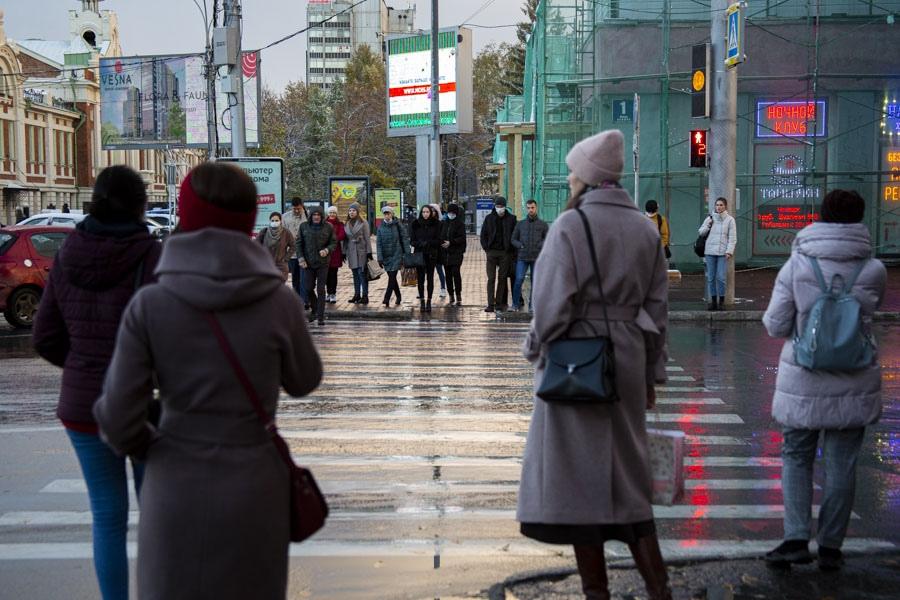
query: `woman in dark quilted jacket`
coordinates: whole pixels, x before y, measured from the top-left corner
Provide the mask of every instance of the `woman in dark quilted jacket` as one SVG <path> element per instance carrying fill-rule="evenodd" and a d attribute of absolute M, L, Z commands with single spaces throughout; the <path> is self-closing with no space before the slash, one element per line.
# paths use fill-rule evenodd
<path fill-rule="evenodd" d="M 112 166 L 102 171 L 97 178 L 93 192 L 90 213 L 66 239 L 55 259 L 34 324 L 33 339 L 35 348 L 42 357 L 63 369 L 61 392 L 57 412 L 73 445 L 87 485 L 93 519 L 94 564 L 102 598 L 106 600 L 127 599 L 129 582 L 126 538 L 128 523 L 127 459 L 116 455 L 101 439 L 92 412 L 93 405 L 101 394 L 104 378 L 112 356 L 121 315 L 136 289 L 155 278 L 153 273 L 161 252 L 161 244 L 150 236 L 143 218 L 147 200 L 144 182 L 137 172 L 126 166 Z M 133 462 L 135 489 L 139 491 L 144 467 Z"/>

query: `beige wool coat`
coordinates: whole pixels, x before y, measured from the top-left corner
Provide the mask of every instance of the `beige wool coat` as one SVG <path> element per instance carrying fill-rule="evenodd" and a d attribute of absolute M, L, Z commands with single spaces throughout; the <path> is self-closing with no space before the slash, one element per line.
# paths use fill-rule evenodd
<path fill-rule="evenodd" d="M 289 475 L 203 314 L 213 310 L 268 414 L 274 415 L 281 388 L 294 397 L 310 393 L 323 375 L 320 359 L 309 335 L 300 298 L 285 284 L 268 251 L 243 233 L 209 228 L 168 238 L 156 271 L 160 283 L 141 288 L 125 310 L 102 394 L 93 411 L 104 439 L 117 452 L 147 457 L 140 499 L 137 569 L 138 596 L 143 600 L 192 600 L 197 598 L 283 600 L 287 589 L 289 529 Z M 158 429 L 147 423 L 147 409 L 157 380 L 163 409 Z"/>
<path fill-rule="evenodd" d="M 651 488 L 645 421 L 647 386 L 666 381 L 667 269 L 657 226 L 638 210 L 625 190 L 614 188 L 588 191 L 580 204 L 590 223 L 609 311 L 611 335 L 615 350 L 617 403 L 606 405 L 575 406 L 546 403 L 536 396 L 525 450 L 518 501 L 517 520 L 523 523 L 582 525 L 635 523 L 652 519 Z M 534 385 L 537 390 L 543 375 L 547 343 L 569 334 L 574 337 L 591 337 L 589 325 L 572 321 L 585 315 L 601 334 L 606 333 L 599 293 L 581 217 L 573 209 L 562 213 L 551 228 L 534 270 L 534 316 L 523 353 L 536 367 Z"/>

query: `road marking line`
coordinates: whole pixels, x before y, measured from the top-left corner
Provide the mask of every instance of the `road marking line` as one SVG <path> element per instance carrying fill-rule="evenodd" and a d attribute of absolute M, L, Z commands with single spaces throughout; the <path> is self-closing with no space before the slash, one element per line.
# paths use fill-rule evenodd
<path fill-rule="evenodd" d="M 674 382 L 693 382 L 697 380 L 693 376 L 685 375 L 670 375 L 667 380 Z"/>
<path fill-rule="evenodd" d="M 7 434 L 36 433 L 64 431 L 64 427 L 60 426 L 38 426 L 34 427 L 16 427 L 0 428 L 0 435 Z"/>
<path fill-rule="evenodd" d="M 671 413 L 660 413 L 648 412 L 646 416 L 647 423 L 677 423 L 682 425 L 699 423 L 716 424 L 743 424 L 744 422 L 740 416 L 735 414 L 693 414 Z"/>
<path fill-rule="evenodd" d="M 289 551 L 292 558 L 389 557 L 431 557 L 434 553 L 435 539 L 414 539 L 383 541 L 339 541 L 312 539 L 299 544 L 291 544 Z M 664 538 L 659 540 L 665 560 L 710 558 L 729 559 L 760 556 L 780 543 L 780 539 L 760 540 L 670 539 Z M 468 539 L 458 542 L 442 541 L 440 545 L 442 556 L 465 557 L 530 556 L 539 557 L 574 556 L 571 547 L 542 544 L 520 538 Z M 0 544 L 0 561 L 25 560 L 89 560 L 93 558 L 93 545 L 89 542 L 73 543 L 22 543 Z M 898 546 L 887 540 L 864 538 L 846 538 L 841 549 L 847 554 L 864 554 L 896 550 Z M 607 560 L 630 559 L 631 554 L 627 546 L 618 542 L 611 542 L 605 545 Z M 127 542 L 127 552 L 130 559 L 137 558 L 137 542 Z M 816 542 L 811 542 L 811 551 L 817 550 Z"/>
<path fill-rule="evenodd" d="M 443 519 L 470 519 L 515 520 L 516 511 L 504 509 L 479 509 L 469 510 L 459 506 L 415 506 L 386 511 L 352 511 L 332 510 L 329 515 L 329 521 L 379 521 Z M 781 505 L 715 505 L 697 506 L 689 505 L 659 506 L 653 505 L 654 519 L 783 519 L 785 508 Z M 65 526 L 87 526 L 92 524 L 92 515 L 90 511 L 11 511 L 0 516 L 0 527 L 42 527 Z M 137 525 L 139 518 L 138 511 L 129 511 L 128 525 Z M 815 504 L 812 508 L 813 518 L 818 518 L 819 506 Z M 861 518 L 854 512 L 850 518 L 857 520 Z"/>

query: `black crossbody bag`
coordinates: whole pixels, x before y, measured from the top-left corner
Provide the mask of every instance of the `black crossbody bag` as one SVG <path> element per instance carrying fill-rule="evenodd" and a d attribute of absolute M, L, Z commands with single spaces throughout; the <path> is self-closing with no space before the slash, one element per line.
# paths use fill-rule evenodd
<path fill-rule="evenodd" d="M 547 403 L 593 404 L 608 404 L 616 402 L 618 398 L 615 387 L 615 357 L 612 339 L 608 336 L 601 336 L 587 318 L 579 318 L 572 322 L 565 337 L 549 342 L 543 377 L 536 395 Z M 600 292 L 607 332 L 611 332 L 594 242 L 586 216 L 581 209 L 576 209 L 584 226 L 595 276 Z M 581 338 L 567 337 L 572 325 L 580 321 L 588 323 L 595 337 Z M 580 295 L 585 296 L 586 288 Z"/>

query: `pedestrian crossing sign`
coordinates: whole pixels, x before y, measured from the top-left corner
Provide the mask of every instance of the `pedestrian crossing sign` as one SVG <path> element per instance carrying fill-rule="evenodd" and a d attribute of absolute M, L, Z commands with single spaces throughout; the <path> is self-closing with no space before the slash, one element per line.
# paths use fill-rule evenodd
<path fill-rule="evenodd" d="M 724 60 L 726 67 L 731 68 L 744 61 L 743 44 L 744 32 L 743 11 L 740 3 L 734 3 L 728 7 L 726 12 L 727 28 L 725 60 Z"/>

